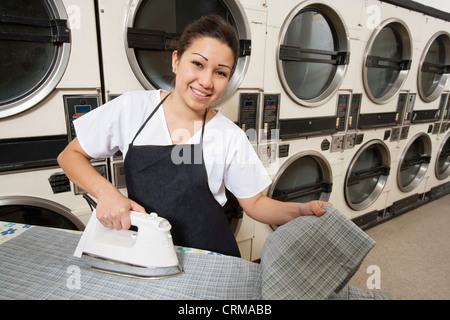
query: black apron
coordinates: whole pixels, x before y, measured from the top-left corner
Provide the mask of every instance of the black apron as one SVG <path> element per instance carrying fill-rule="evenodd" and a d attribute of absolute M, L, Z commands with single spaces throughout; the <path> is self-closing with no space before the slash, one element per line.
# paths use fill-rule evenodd
<path fill-rule="evenodd" d="M 207 173 L 204 164 L 202 150 L 206 111 L 203 121 L 200 144 L 167 145 L 163 146 L 155 145 L 135 146 L 133 142 L 165 100 L 167 95 L 158 105 L 142 125 L 131 142 L 124 161 L 128 197 L 144 207 L 148 213 L 155 212 L 160 216 L 168 219 L 172 226 L 171 232 L 175 245 L 207 250 L 229 255 L 240 257 L 239 249 L 235 238 L 222 207 L 216 200 L 209 189 Z"/>

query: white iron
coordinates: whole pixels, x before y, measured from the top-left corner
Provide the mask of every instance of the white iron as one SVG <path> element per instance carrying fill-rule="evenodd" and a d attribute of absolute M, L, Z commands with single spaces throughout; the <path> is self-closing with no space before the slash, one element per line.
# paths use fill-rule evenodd
<path fill-rule="evenodd" d="M 95 270 L 110 273 L 133 277 L 156 278 L 162 278 L 182 274 L 183 270 L 178 259 L 170 232 L 171 226 L 169 222 L 155 213 L 150 214 L 130 211 L 131 225 L 137 227 L 137 231 L 127 230 L 117 230 L 104 227 L 96 217 L 95 208 L 75 251 L 74 256 L 82 259 Z"/>

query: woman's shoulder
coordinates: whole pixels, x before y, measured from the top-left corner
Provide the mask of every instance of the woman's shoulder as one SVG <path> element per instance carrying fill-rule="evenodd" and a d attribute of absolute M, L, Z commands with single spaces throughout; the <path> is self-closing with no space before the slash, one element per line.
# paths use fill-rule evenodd
<path fill-rule="evenodd" d="M 140 90 L 136 91 L 131 91 L 124 93 L 115 99 L 115 100 L 119 101 L 122 100 L 125 102 L 150 102 L 154 104 L 158 104 L 161 101 L 160 96 L 160 90 Z"/>
<path fill-rule="evenodd" d="M 242 145 L 248 144 L 249 140 L 246 133 L 234 122 L 218 111 L 214 118 L 214 122 L 215 121 L 211 127 L 209 134 L 213 136 L 216 143 L 221 138 L 225 145 L 227 145 L 233 149 L 238 149 L 242 148 Z"/>
<path fill-rule="evenodd" d="M 215 126 L 219 127 L 222 129 L 226 129 L 230 130 L 234 132 L 238 132 L 242 131 L 238 126 L 238 125 L 224 115 L 218 110 L 217 109 L 217 113 L 214 118 L 215 122 Z"/>
<path fill-rule="evenodd" d="M 125 114 L 131 118 L 140 118 L 148 114 L 158 105 L 161 100 L 160 97 L 160 90 L 140 90 L 138 91 L 131 91 L 124 93 L 108 103 L 109 106 L 115 110 L 122 116 Z"/>

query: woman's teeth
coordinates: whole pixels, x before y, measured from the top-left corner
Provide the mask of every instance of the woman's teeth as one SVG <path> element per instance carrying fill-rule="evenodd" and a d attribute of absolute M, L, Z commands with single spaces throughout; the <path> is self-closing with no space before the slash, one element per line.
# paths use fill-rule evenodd
<path fill-rule="evenodd" d="M 197 90 L 193 88 L 192 89 L 192 90 L 194 93 L 203 97 L 207 97 L 208 95 Z"/>

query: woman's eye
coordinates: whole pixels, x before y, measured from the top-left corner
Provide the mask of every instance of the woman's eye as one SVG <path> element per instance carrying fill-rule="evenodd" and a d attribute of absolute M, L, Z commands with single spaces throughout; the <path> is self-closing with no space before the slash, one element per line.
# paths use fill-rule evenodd
<path fill-rule="evenodd" d="M 196 66 L 198 67 L 202 67 L 202 64 L 201 63 L 197 61 L 193 61 L 192 63 Z"/>
<path fill-rule="evenodd" d="M 228 74 L 224 72 L 220 71 L 218 71 L 217 74 L 221 76 L 226 78 L 227 76 L 228 78 Z"/>

